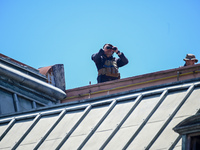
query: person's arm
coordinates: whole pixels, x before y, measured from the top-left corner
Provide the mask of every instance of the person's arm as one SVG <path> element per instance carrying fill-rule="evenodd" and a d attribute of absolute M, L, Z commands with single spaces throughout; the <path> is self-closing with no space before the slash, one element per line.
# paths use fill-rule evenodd
<path fill-rule="evenodd" d="M 118 51 L 118 53 L 117 53 L 119 57 L 117 60 L 117 63 L 118 67 L 121 67 L 127 64 L 128 64 L 128 60 L 123 53 Z"/>
<path fill-rule="evenodd" d="M 117 66 L 120 67 L 124 66 L 124 65 L 128 64 L 128 60 L 122 52 L 121 53 L 115 45 L 113 48 L 114 52 L 120 57 L 117 59 Z"/>
<path fill-rule="evenodd" d="M 92 55 L 92 59 L 94 62 L 98 62 L 99 61 L 101 57 L 104 53 L 103 49 L 100 49 L 99 52 Z"/>

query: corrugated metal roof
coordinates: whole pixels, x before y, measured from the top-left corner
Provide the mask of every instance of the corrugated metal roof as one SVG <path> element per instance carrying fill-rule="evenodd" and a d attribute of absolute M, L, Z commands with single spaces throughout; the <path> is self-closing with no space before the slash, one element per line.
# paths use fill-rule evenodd
<path fill-rule="evenodd" d="M 181 136 L 172 130 L 177 124 L 186 118 L 197 113 L 200 105 L 200 82 L 187 83 L 179 82 L 182 84 L 163 87 L 146 91 L 142 90 L 136 93 L 119 96 L 114 98 L 100 99 L 87 101 L 83 101 L 79 103 L 64 104 L 39 110 L 31 113 L 31 112 L 24 113 L 20 115 L 5 117 L 0 119 L 0 149 L 84 149 L 120 149 L 133 149 L 137 150 L 144 149 L 181 149 Z"/>

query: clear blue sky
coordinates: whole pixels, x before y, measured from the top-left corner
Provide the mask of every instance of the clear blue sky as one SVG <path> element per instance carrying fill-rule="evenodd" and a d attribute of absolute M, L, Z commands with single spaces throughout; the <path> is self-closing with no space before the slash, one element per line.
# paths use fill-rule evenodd
<path fill-rule="evenodd" d="M 0 0 L 0 53 L 1 53 L 28 65 L 37 68 L 58 64 L 64 64 L 66 85 L 66 89 L 70 89 L 83 86 L 88 85 L 90 80 L 94 84 L 96 84 L 97 71 L 94 63 L 91 59 L 91 55 L 99 51 L 105 43 L 110 43 L 116 46 L 126 55 L 129 60 L 129 64 L 119 69 L 122 78 L 130 77 L 158 71 L 176 68 L 184 64 L 183 58 L 189 53 L 195 54 L 198 60 L 200 57 L 200 0 L 70 0 Z"/>

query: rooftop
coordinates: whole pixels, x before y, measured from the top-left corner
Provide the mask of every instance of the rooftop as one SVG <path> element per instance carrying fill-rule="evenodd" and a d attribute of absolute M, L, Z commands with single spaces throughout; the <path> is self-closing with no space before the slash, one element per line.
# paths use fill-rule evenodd
<path fill-rule="evenodd" d="M 187 125 L 188 121 L 188 117 L 199 115 L 200 101 L 199 102 L 200 88 L 200 63 L 196 65 L 172 69 L 141 75 L 123 79 L 66 90 L 67 98 L 60 98 L 62 103 L 51 105 L 44 105 L 44 107 L 37 107 L 27 110 L 4 114 L 0 116 L 0 149 L 84 149 L 117 149 L 134 149 L 138 150 L 143 149 L 171 149 L 180 150 L 182 146 L 181 135 L 174 131 L 175 127 L 181 127 Z M 9 101 L 12 94 L 20 96 L 20 92 L 24 92 L 22 89 L 36 93 L 33 89 L 27 89 L 26 82 L 30 80 L 28 88 L 37 88 L 39 84 L 43 85 L 47 90 L 51 89 L 58 90 L 53 88 L 51 84 L 49 88 L 45 87 L 49 84 L 44 82 L 40 82 L 34 78 L 30 78 L 33 74 L 29 75 L 25 75 L 22 70 L 26 69 L 12 70 L 8 64 L 1 63 L 0 66 L 0 72 L 3 77 L 0 77 L 0 82 L 8 82 L 4 78 L 9 78 L 16 82 L 19 80 L 14 77 L 20 75 L 25 78 L 16 85 L 21 88 L 19 92 L 16 94 L 15 87 L 12 91 L 6 92 L 3 90 L 11 90 L 2 86 L 0 92 L 0 99 L 6 101 L 4 94 L 11 93 Z M 53 68 L 49 67 L 42 68 L 44 75 L 52 77 Z M 35 96 L 30 100 L 36 101 L 44 96 L 38 93 L 37 97 Z M 45 95 L 52 97 L 56 95 L 52 92 L 46 91 Z M 11 79 L 9 75 L 3 72 L 8 71 L 13 73 Z M 59 68 L 62 70 L 62 65 L 56 65 L 55 71 Z M 5 84 L 13 88 L 10 82 Z M 59 90 L 59 93 L 63 95 L 64 92 Z M 37 85 L 31 82 L 36 80 Z M 45 89 L 35 89 L 41 91 Z M 192 119 L 198 120 L 199 117 Z M 33 94 L 27 95 L 32 96 Z"/>
<path fill-rule="evenodd" d="M 12 115 L 2 116 L 0 119 L 0 129 L 1 137 L 0 148 L 9 149 L 13 148 L 28 149 L 112 149 L 181 149 L 181 136 L 172 129 L 180 122 L 186 118 L 197 113 L 198 113 L 200 104 L 199 98 L 200 92 L 200 85 L 199 78 L 195 80 L 186 82 L 178 81 L 174 84 L 162 86 L 148 90 L 143 88 L 140 91 L 127 93 L 122 96 L 118 95 L 102 96 L 101 99 L 97 98 L 84 100 L 79 102 L 71 102 L 58 105 L 25 112 Z"/>
<path fill-rule="evenodd" d="M 132 77 L 116 80 L 102 83 L 85 86 L 77 88 L 65 90 L 68 96 L 63 100 L 62 99 L 62 103 L 73 101 L 78 101 L 84 99 L 88 99 L 102 96 L 107 95 L 126 92 L 143 88 L 151 87 L 153 86 L 172 83 L 178 81 L 183 81 L 188 79 L 192 79 L 200 77 L 200 64 L 196 64 L 196 65 L 189 66 L 176 68 L 173 69 L 160 71 Z"/>
<path fill-rule="evenodd" d="M 46 83 L 47 77 L 39 73 L 39 70 L 33 68 L 1 54 L 0 55 L 0 115 L 13 113 L 26 111 L 31 109 L 35 109 L 41 107 L 52 105 L 59 103 L 61 99 L 65 98 L 66 97 L 66 93 L 64 91 L 57 87 Z"/>

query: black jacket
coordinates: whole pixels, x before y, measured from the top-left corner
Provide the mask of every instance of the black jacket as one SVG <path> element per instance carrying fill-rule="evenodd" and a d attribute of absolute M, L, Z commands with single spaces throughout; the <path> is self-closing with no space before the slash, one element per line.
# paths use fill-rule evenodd
<path fill-rule="evenodd" d="M 110 60 L 114 59 L 117 63 L 117 66 L 118 68 L 123 66 L 127 64 L 128 64 L 128 60 L 124 55 L 122 52 L 120 56 L 119 54 L 119 58 L 116 58 L 112 56 L 111 57 L 107 57 L 104 53 L 103 49 L 100 49 L 98 53 L 92 55 L 92 59 L 95 63 L 98 71 L 102 68 L 104 67 L 104 63 L 106 60 Z M 119 78 L 110 77 L 103 75 L 99 75 L 97 79 L 98 81 L 98 83 L 117 79 Z"/>

